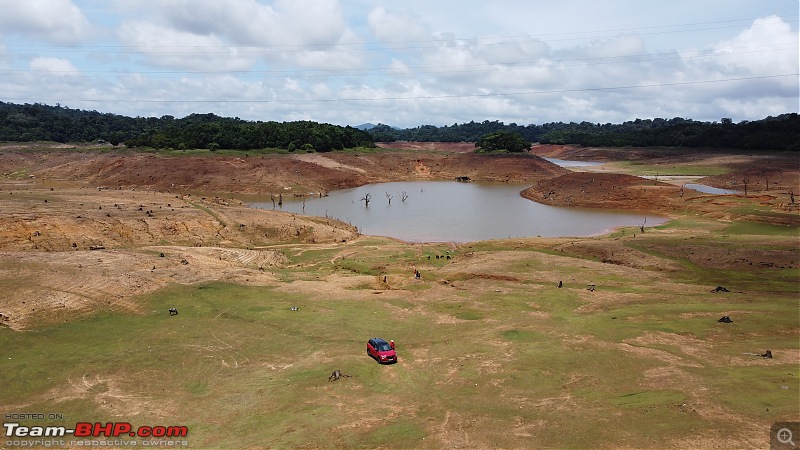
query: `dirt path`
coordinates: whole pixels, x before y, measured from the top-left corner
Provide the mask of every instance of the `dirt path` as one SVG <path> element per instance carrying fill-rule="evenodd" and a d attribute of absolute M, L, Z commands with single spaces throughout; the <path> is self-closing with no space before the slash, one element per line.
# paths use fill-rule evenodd
<path fill-rule="evenodd" d="M 331 169 L 346 170 L 357 172 L 361 174 L 367 173 L 364 169 L 343 164 L 337 162 L 318 154 L 299 154 L 292 157 L 297 160 L 315 164 Z"/>

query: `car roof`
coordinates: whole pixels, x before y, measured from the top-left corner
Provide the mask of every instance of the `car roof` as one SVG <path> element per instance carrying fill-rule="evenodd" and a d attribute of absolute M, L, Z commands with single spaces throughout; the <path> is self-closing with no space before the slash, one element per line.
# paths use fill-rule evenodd
<path fill-rule="evenodd" d="M 374 344 L 378 344 L 378 345 L 382 343 L 386 343 L 386 341 L 384 339 L 380 338 L 372 338 L 371 340 Z"/>

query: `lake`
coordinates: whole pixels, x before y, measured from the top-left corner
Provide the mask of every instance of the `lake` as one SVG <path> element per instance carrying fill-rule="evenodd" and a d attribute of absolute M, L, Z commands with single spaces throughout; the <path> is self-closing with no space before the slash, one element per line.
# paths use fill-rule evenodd
<path fill-rule="evenodd" d="M 699 192 L 718 195 L 735 194 L 739 193 L 739 191 L 719 188 L 714 187 L 700 184 L 692 183 L 689 183 L 682 185 L 686 188 L 695 190 Z"/>
<path fill-rule="evenodd" d="M 573 167 L 588 167 L 599 166 L 603 164 L 602 162 L 585 161 L 571 160 L 565 160 L 554 158 L 544 157 L 542 158 L 546 160 L 562 167 L 568 168 Z"/>
<path fill-rule="evenodd" d="M 541 204 L 522 198 L 519 194 L 528 184 L 439 181 L 413 181 L 382 183 L 330 192 L 328 197 L 309 197 L 305 203 L 289 194 L 285 195 L 283 206 L 274 209 L 313 216 L 333 217 L 356 226 L 362 234 L 387 236 L 411 242 L 464 242 L 515 237 L 536 237 L 587 236 L 601 234 L 618 226 L 641 226 L 645 221 L 648 227 L 666 222 L 666 217 L 640 212 L 555 207 Z M 272 201 L 250 203 L 252 207 L 273 209 Z M 369 193 L 372 197 L 368 208 L 362 199 Z M 392 196 L 391 205 L 386 195 L 387 191 Z M 403 192 L 407 193 L 407 200 L 402 200 Z"/>

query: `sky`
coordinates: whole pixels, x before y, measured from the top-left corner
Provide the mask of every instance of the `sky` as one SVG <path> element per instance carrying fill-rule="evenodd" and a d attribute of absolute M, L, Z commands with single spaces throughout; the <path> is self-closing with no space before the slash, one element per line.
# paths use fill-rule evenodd
<path fill-rule="evenodd" d="M 561 122 L 619 123 L 635 119 L 680 117 L 706 121 L 749 121 L 799 110 L 799 0 L 613 0 L 481 0 L 0 0 L 0 102 L 37 103 L 141 117 L 203 113 L 261 121 L 309 120 L 340 125 L 381 123 L 403 128 L 490 120 L 522 125 Z"/>

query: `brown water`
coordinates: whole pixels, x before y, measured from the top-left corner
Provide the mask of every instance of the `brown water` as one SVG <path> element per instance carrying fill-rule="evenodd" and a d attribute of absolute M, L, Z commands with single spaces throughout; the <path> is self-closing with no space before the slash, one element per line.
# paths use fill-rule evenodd
<path fill-rule="evenodd" d="M 452 181 L 414 181 L 376 184 L 331 192 L 328 197 L 307 199 L 304 208 L 301 199 L 285 196 L 283 206 L 277 209 L 307 215 L 336 218 L 356 226 L 362 234 L 388 236 L 412 242 L 464 242 L 515 237 L 553 237 L 598 235 L 618 226 L 639 226 L 646 222 L 646 227 L 664 223 L 668 218 L 647 213 L 594 209 L 552 207 L 521 198 L 519 192 L 530 185 L 502 183 L 463 183 Z M 252 203 L 253 207 L 273 209 L 272 201 Z M 361 200 L 369 192 L 372 198 L 368 208 Z M 409 196 L 404 202 L 401 198 L 403 190 Z M 390 205 L 386 196 L 386 192 L 393 196 Z"/>

